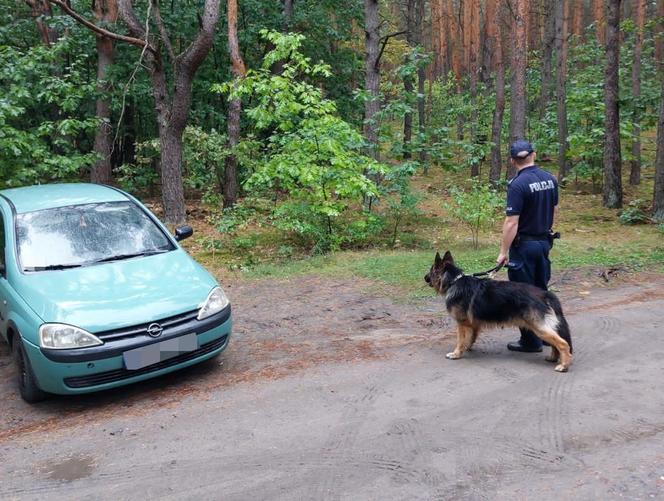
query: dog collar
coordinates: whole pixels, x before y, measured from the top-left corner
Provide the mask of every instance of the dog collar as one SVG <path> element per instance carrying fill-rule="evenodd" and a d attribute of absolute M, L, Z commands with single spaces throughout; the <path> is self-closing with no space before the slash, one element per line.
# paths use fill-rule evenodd
<path fill-rule="evenodd" d="M 452 284 L 453 284 L 459 279 L 465 275 L 462 273 L 460 274 L 456 277 L 453 279 Z"/>

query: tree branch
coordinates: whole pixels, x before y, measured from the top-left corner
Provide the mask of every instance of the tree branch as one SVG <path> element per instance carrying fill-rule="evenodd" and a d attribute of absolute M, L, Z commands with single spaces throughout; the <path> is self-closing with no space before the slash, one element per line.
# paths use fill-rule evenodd
<path fill-rule="evenodd" d="M 220 12 L 220 0 L 205 0 L 204 9 L 201 22 L 199 32 L 196 37 L 192 42 L 178 57 L 184 66 L 187 67 L 192 75 L 197 70 L 211 48 L 214 40 L 214 35 Z"/>
<path fill-rule="evenodd" d="M 382 45 L 376 60 L 375 64 L 375 68 L 378 69 L 380 62 L 382 56 L 387 44 L 388 44 L 390 38 L 398 36 L 407 33 L 407 31 L 401 31 L 390 34 L 386 35 L 380 38 Z"/>
<path fill-rule="evenodd" d="M 155 21 L 157 25 L 159 31 L 160 37 L 165 47 L 172 64 L 175 64 L 176 56 L 175 56 L 170 38 L 162 19 L 160 12 L 159 4 L 159 0 L 152 0 L 153 8 L 155 15 Z"/>
<path fill-rule="evenodd" d="M 123 20 L 128 27 L 130 33 L 135 37 L 147 40 L 146 31 L 141 24 L 134 12 L 131 0 L 118 0 L 120 15 Z M 148 25 L 149 18 L 146 22 L 146 28 Z M 150 9 L 153 4 L 149 4 Z"/>
<path fill-rule="evenodd" d="M 59 0 L 46 0 L 49 2 L 58 6 L 68 15 L 81 24 L 100 35 L 116 40 L 147 48 L 149 50 L 154 53 L 155 49 L 145 40 L 128 36 L 118 34 L 107 30 L 98 26 L 85 18 L 70 8 L 70 7 L 65 1 Z"/>

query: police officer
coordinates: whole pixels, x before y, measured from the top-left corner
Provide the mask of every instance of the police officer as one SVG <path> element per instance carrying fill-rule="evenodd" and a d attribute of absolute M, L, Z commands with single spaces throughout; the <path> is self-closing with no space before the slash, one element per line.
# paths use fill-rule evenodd
<path fill-rule="evenodd" d="M 506 217 L 503 227 L 501 246 L 497 264 L 505 264 L 509 260 L 508 276 L 510 281 L 529 283 L 546 290 L 551 273 L 549 253 L 551 247 L 549 236 L 554 220 L 554 212 L 558 202 L 558 184 L 555 177 L 535 165 L 535 152 L 532 145 L 527 140 L 517 140 L 510 147 L 510 161 L 517 170 L 516 176 L 509 182 L 507 194 Z M 508 343 L 508 350 L 523 352 L 542 352 L 542 341 L 530 330 L 522 328 L 520 341 Z"/>

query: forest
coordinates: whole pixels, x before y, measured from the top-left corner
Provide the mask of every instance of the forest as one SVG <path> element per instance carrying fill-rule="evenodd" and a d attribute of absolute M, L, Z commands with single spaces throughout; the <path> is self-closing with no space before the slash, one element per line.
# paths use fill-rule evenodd
<path fill-rule="evenodd" d="M 664 235 L 664 0 L 217 0 L 160 2 L 156 0 L 0 0 L 0 184 L 5 188 L 41 183 L 81 181 L 116 185 L 156 204 L 163 220 L 170 225 L 205 223 L 196 243 L 203 252 L 249 253 L 260 245 L 282 257 L 377 247 L 428 248 L 437 243 L 435 238 L 414 238 L 408 231 L 432 218 L 467 227 L 474 248 L 502 212 L 506 182 L 512 175 L 507 152 L 510 141 L 526 137 L 536 146 L 539 164 L 556 175 L 572 210 L 589 212 L 584 224 L 647 225 L 650 235 Z"/>

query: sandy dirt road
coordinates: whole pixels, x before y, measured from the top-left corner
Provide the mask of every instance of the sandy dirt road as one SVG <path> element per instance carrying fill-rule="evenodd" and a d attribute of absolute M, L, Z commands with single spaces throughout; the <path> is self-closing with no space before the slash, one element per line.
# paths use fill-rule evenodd
<path fill-rule="evenodd" d="M 558 374 L 544 359 L 545 354 L 514 354 L 504 346 L 517 335 L 511 330 L 485 332 L 467 358 L 453 362 L 444 358 L 455 342 L 451 323 L 443 315 L 440 301 L 425 301 L 413 307 L 367 293 L 366 284 L 308 278 L 234 285 L 229 289 L 235 306 L 236 332 L 226 353 L 211 362 L 147 384 L 87 397 L 53 399 L 32 407 L 19 400 L 10 381 L 13 371 L 4 345 L 0 352 L 0 499 L 222 499 L 226 500 L 295 499 L 488 499 L 664 499 L 664 275 L 634 276 L 608 288 L 558 276 L 558 286 L 575 340 L 575 362 L 569 374 Z"/>

